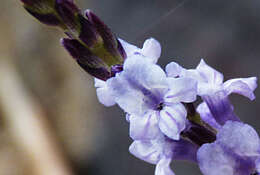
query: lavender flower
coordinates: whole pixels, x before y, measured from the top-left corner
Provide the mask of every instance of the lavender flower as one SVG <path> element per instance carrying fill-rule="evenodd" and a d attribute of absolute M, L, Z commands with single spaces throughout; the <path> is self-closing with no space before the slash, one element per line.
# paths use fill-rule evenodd
<path fill-rule="evenodd" d="M 133 45 L 128 43 L 125 41 L 121 39 L 119 39 L 119 40 L 122 45 L 123 49 L 124 49 L 126 54 L 126 58 L 130 58 L 135 54 L 140 54 L 148 58 L 151 62 L 156 63 L 160 56 L 161 52 L 161 48 L 160 43 L 156 40 L 152 38 L 150 38 L 145 41 L 143 45 L 143 48 L 141 49 Z M 106 106 L 113 106 L 115 103 L 110 91 L 109 92 L 108 87 L 106 81 L 105 81 L 95 78 L 95 86 L 97 89 L 97 95 L 99 102 L 105 105 Z M 118 72 L 114 72 L 116 73 L 120 72 L 119 70 Z"/>
<path fill-rule="evenodd" d="M 196 162 L 196 154 L 198 147 L 184 140 L 175 141 L 168 138 L 161 134 L 159 134 L 155 139 L 151 140 L 137 140 L 133 142 L 129 149 L 130 152 L 137 157 L 147 162 L 152 164 L 156 164 L 155 175 L 174 175 L 174 174 L 170 168 L 170 164 L 172 160 L 186 160 L 194 162 Z"/>
<path fill-rule="evenodd" d="M 138 53 L 145 57 L 146 57 L 153 63 L 157 63 L 158 60 L 161 54 L 161 46 L 159 42 L 153 38 L 149 38 L 151 39 L 147 39 L 144 43 L 142 49 L 139 48 L 131 44 L 130 44 L 125 41 L 121 39 L 119 39 L 126 53 L 127 57 L 130 57 L 134 55 L 134 54 L 138 54 Z"/>
<path fill-rule="evenodd" d="M 108 87 L 106 81 L 104 81 L 96 78 L 94 79 L 95 83 L 95 87 L 97 88 L 96 91 L 99 102 L 108 107 L 111 106 L 115 105 L 115 102 L 112 96 L 111 92 L 110 92 Z"/>
<path fill-rule="evenodd" d="M 260 145 L 260 141 L 258 136 L 255 130 L 250 126 L 246 124 L 240 122 L 228 121 L 219 131 L 217 135 L 217 140 L 213 143 L 209 144 L 205 144 L 201 147 L 199 149 L 197 153 L 198 163 L 203 174 L 208 175 L 249 175 L 259 171 Z"/>
<path fill-rule="evenodd" d="M 147 58 L 138 53 L 127 59 L 124 64 L 123 71 L 116 74 L 116 76 L 109 79 L 107 81 L 108 86 L 116 103 L 126 112 L 131 115 L 130 118 L 130 135 L 133 139 L 148 138 L 150 139 L 156 136 L 158 129 L 170 138 L 178 140 L 179 138 L 179 134 L 185 127 L 186 111 L 181 102 L 193 102 L 196 98 L 196 85 L 195 81 L 189 78 L 167 78 L 163 70 L 157 65 L 153 63 Z"/>
<path fill-rule="evenodd" d="M 229 101 L 228 96 L 232 93 L 236 93 L 247 97 L 252 101 L 255 97 L 253 92 L 257 86 L 256 83 L 256 77 L 231 79 L 223 83 L 223 76 L 222 74 L 206 64 L 202 58 L 200 63 L 196 69 L 187 70 L 183 68 L 176 63 L 173 62 L 167 65 L 166 68 L 167 75 L 170 77 L 174 77 L 178 76 L 183 77 L 189 77 L 197 80 L 198 84 L 198 93 L 207 104 L 213 116 L 218 123 L 223 125 L 227 120 L 239 121 L 239 118 L 234 114 L 233 107 Z"/>

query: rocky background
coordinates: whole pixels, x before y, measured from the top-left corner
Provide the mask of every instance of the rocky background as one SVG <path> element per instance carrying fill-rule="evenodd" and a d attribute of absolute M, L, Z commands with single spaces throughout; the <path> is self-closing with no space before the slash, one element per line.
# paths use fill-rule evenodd
<path fill-rule="evenodd" d="M 132 156 L 128 151 L 131 140 L 128 135 L 128 125 L 125 120 L 124 113 L 116 107 L 107 108 L 98 103 L 93 85 L 93 79 L 81 69 L 60 45 L 59 40 L 62 36 L 61 32 L 53 28 L 41 24 L 28 14 L 22 7 L 22 3 L 18 0 L 1 0 L 0 5 L 0 175 L 7 175 L 87 175 L 150 175 L 154 173 L 154 166 L 144 162 Z M 175 61 L 188 68 L 195 68 L 202 57 L 209 64 L 224 74 L 226 79 L 241 77 L 255 76 L 260 77 L 260 1 L 230 0 L 207 1 L 199 0 L 78 0 L 77 4 L 83 9 L 90 9 L 95 13 L 120 37 L 140 47 L 146 38 L 154 37 L 162 44 L 162 54 L 159 63 L 163 67 L 171 61 Z M 231 96 L 236 112 L 242 120 L 252 125 L 260 134 L 260 122 L 259 118 L 260 108 L 260 92 L 257 88 L 256 93 L 257 100 L 252 102 L 240 96 Z M 197 166 L 193 164 L 180 162 L 173 162 L 172 167 L 177 175 L 188 174 L 199 175 L 201 174 Z"/>

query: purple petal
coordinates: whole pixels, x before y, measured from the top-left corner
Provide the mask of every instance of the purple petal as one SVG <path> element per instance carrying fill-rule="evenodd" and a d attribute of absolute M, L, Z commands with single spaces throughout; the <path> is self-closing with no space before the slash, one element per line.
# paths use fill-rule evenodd
<path fill-rule="evenodd" d="M 254 100 L 255 98 L 255 96 L 253 92 L 256 89 L 257 85 L 257 78 L 255 77 L 252 77 L 248 78 L 241 78 L 233 79 L 229 80 L 224 83 L 224 88 L 227 93 L 227 94 L 236 93 L 237 93 L 249 98 L 250 100 Z"/>
<path fill-rule="evenodd" d="M 221 85 L 218 85 L 211 82 L 208 82 L 207 78 L 197 70 L 195 69 L 185 70 L 187 69 L 182 69 L 180 73 L 179 77 L 183 77 L 192 79 L 197 82 L 197 94 L 200 96 L 206 95 L 213 94 L 220 89 L 221 89 Z"/>
<path fill-rule="evenodd" d="M 177 68 L 180 69 L 178 74 L 180 74 L 179 77 L 184 77 L 193 79 L 197 81 L 197 87 L 198 85 L 197 92 L 199 96 L 200 94 L 200 96 L 213 94 L 218 91 L 221 90 L 223 82 L 223 76 L 222 74 L 206 64 L 203 59 L 202 59 L 196 69 L 192 69 L 188 70 L 181 68 Z M 170 64 L 168 69 L 173 69 L 177 66 L 171 65 L 174 67 L 172 68 L 170 68 Z"/>
<path fill-rule="evenodd" d="M 260 141 L 258 135 L 254 129 L 250 126 L 246 124 L 239 122 L 237 122 L 227 121 L 225 125 L 222 128 L 217 135 L 217 142 L 225 147 L 231 150 L 237 154 L 241 156 L 260 156 Z"/>
<path fill-rule="evenodd" d="M 202 59 L 196 69 L 199 73 L 199 74 L 204 81 L 211 84 L 217 85 L 221 85 L 223 82 L 223 75 L 219 72 L 208 65 L 207 65 L 203 59 Z"/>
<path fill-rule="evenodd" d="M 201 146 L 197 153 L 197 157 L 199 166 L 201 171 L 204 175 L 237 175 L 239 174 L 235 174 L 235 170 L 236 160 L 234 159 L 230 156 L 226 155 L 226 153 L 224 151 L 218 144 L 213 143 L 211 144 L 205 144 Z"/>
<path fill-rule="evenodd" d="M 156 164 L 162 159 L 186 160 L 189 161 L 196 162 L 196 155 L 198 147 L 191 143 L 182 139 L 178 141 L 174 141 L 168 138 L 161 134 L 156 139 L 150 140 L 138 140 L 133 142 L 129 149 L 131 153 L 140 159 L 153 164 Z"/>
<path fill-rule="evenodd" d="M 160 130 L 167 136 L 172 139 L 177 140 L 181 139 L 180 138 L 180 133 L 185 129 L 185 125 L 186 117 L 187 113 L 185 108 L 181 103 L 170 106 L 168 106 L 164 107 L 164 109 L 160 111 L 159 126 Z"/>
<path fill-rule="evenodd" d="M 108 107 L 111 106 L 112 106 L 116 103 L 115 102 L 107 86 L 106 82 L 95 78 L 95 87 L 97 88 L 96 92 L 97 90 L 97 95 L 99 102 L 103 104 Z"/>
<path fill-rule="evenodd" d="M 224 125 L 226 121 L 230 120 L 235 121 L 240 121 L 238 117 L 235 114 L 233 109 L 233 105 L 230 102 L 224 91 L 218 91 L 214 94 L 212 94 L 208 96 L 205 95 L 201 98 L 205 101 L 209 108 L 211 113 L 216 121 L 221 125 Z"/>
<path fill-rule="evenodd" d="M 183 68 L 178 64 L 174 62 L 170 62 L 172 63 L 167 64 L 166 69 L 165 67 L 166 71 L 168 77 L 176 78 L 180 76 L 181 76 L 181 74 L 183 70 Z"/>
<path fill-rule="evenodd" d="M 161 158 L 172 158 L 174 149 L 176 143 L 171 140 L 167 138 L 162 134 L 160 134 L 155 138 L 157 139 L 149 140 L 138 140 L 133 142 L 129 149 L 132 154 L 141 159 L 145 161 L 153 164 L 157 164 Z M 176 148 L 178 148 L 181 146 L 179 145 L 180 146 Z"/>
<path fill-rule="evenodd" d="M 173 156 L 171 157 L 175 160 L 178 160 L 196 162 L 197 160 L 196 153 L 197 155 L 198 146 L 195 145 L 190 142 L 183 139 L 181 139 L 177 141 L 172 141 L 173 148 L 172 149 L 173 153 L 172 154 Z"/>
<path fill-rule="evenodd" d="M 162 159 L 157 163 L 155 171 L 155 175 L 174 175 L 174 174 L 170 167 L 171 159 L 166 159 L 164 158 Z"/>
<path fill-rule="evenodd" d="M 144 95 L 140 91 L 132 89 L 128 82 L 123 78 L 125 77 L 121 76 L 122 72 L 116 75 L 116 77 L 113 77 L 107 80 L 107 83 L 110 91 L 117 104 L 126 112 L 131 114 L 142 115 L 143 113 L 143 105 L 143 101 Z"/>
<path fill-rule="evenodd" d="M 152 140 L 148 140 L 136 141 L 133 142 L 129 149 L 132 154 L 141 159 L 145 161 L 153 164 L 157 164 L 156 167 L 155 174 L 163 174 L 168 175 L 173 173 L 170 168 L 170 163 L 172 159 L 177 160 L 186 160 L 194 162 L 196 162 L 196 155 L 198 147 L 195 146 L 189 142 L 181 139 L 180 141 L 174 141 L 162 135 L 159 135 L 156 139 Z"/>
<path fill-rule="evenodd" d="M 197 110 L 197 111 L 200 115 L 201 119 L 211 126 L 215 128 L 216 129 L 220 129 L 221 127 L 222 126 L 218 124 L 213 116 L 210 111 L 206 103 L 204 102 L 202 103 L 198 106 L 196 110 Z"/>
<path fill-rule="evenodd" d="M 167 102 L 173 103 L 180 102 L 184 102 L 188 103 L 192 102 L 196 100 L 197 90 L 197 82 L 194 80 L 190 78 L 168 78 L 167 80 L 169 84 L 170 88 L 169 92 L 166 93 L 165 100 Z"/>
<path fill-rule="evenodd" d="M 108 83 L 112 93 L 115 98 L 115 100 L 122 109 L 126 112 L 131 114 L 142 115 L 149 109 L 153 109 L 159 104 L 163 97 L 162 94 L 165 89 L 167 89 L 167 85 L 165 80 L 166 76 L 162 69 L 158 65 L 153 64 L 146 59 L 140 55 L 136 55 L 136 56 L 126 60 L 124 64 L 124 68 L 122 72 L 118 73 L 115 77 L 108 80 Z"/>
<path fill-rule="evenodd" d="M 140 83 L 143 87 L 148 88 L 164 88 L 169 85 L 167 85 L 165 72 L 157 65 L 153 64 L 146 58 L 140 55 L 136 55 L 133 57 L 130 58 L 132 59 L 127 59 L 124 64 L 124 70 L 129 78 L 132 79 L 129 81 L 134 81 Z"/>
<path fill-rule="evenodd" d="M 128 43 L 125 41 L 121 39 L 119 39 L 119 40 L 123 47 L 126 53 L 127 57 L 128 58 L 129 58 L 137 54 L 139 54 L 145 57 L 150 61 L 155 64 L 160 56 L 161 52 L 161 48 L 160 43 L 156 40 L 152 38 L 150 38 L 145 41 L 143 45 L 143 48 L 141 49 L 133 45 Z"/>
<path fill-rule="evenodd" d="M 157 62 L 161 54 L 161 47 L 160 43 L 156 40 L 152 38 L 148 39 L 144 42 L 142 50 L 141 49 L 141 54 L 150 59 L 151 59 L 152 62 L 155 63 Z"/>
<path fill-rule="evenodd" d="M 148 113 L 143 116 L 139 116 L 131 115 L 130 118 L 130 137 L 135 140 L 151 139 L 155 139 L 160 133 L 160 130 L 158 126 L 158 115 L 155 113 L 157 112 L 152 112 Z"/>
<path fill-rule="evenodd" d="M 157 164 L 160 159 L 160 153 L 161 155 L 160 149 L 159 149 L 150 141 L 135 141 L 130 145 L 129 149 L 130 153 L 137 157 L 138 158 L 152 164 Z"/>
<path fill-rule="evenodd" d="M 246 175 L 253 174 L 258 167 L 259 149 L 260 144 L 258 136 L 254 129 L 249 125 L 237 122 L 228 121 L 220 130 L 217 136 L 217 140 L 213 143 L 209 144 L 205 144 L 201 146 L 197 153 L 198 162 L 201 170 L 205 175 L 215 175 L 219 174 L 228 175 Z"/>

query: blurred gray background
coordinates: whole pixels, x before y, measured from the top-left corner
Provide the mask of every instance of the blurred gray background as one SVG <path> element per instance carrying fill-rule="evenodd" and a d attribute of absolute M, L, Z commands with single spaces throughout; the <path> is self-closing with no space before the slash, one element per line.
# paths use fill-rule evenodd
<path fill-rule="evenodd" d="M 73 173 L 79 175 L 143 175 L 154 174 L 154 166 L 137 159 L 128 152 L 128 147 L 131 143 L 128 133 L 128 124 L 125 120 L 124 114 L 117 106 L 107 108 L 98 103 L 93 85 L 93 79 L 87 74 L 74 62 L 60 45 L 59 40 L 63 36 L 62 32 L 39 23 L 24 10 L 19 0 L 1 0 L 0 11 L 0 59 L 10 61 L 25 88 L 40 107 L 55 139 L 60 151 Z M 140 47 L 146 38 L 155 37 L 162 44 L 162 55 L 158 63 L 163 67 L 171 61 L 175 61 L 187 68 L 195 68 L 202 57 L 210 65 L 224 74 L 226 80 L 232 78 L 255 76 L 260 76 L 260 0 L 217 0 L 213 1 L 197 0 L 78 0 L 77 3 L 82 10 L 90 9 L 100 17 L 112 30 L 119 37 Z M 0 175 L 25 175 L 32 171 L 29 161 L 17 143 L 13 143 L 15 139 L 10 132 L 8 117 L 2 104 L 0 108 Z M 242 120 L 253 126 L 260 132 L 259 107 L 260 92 L 258 88 L 255 92 L 257 99 L 252 102 L 243 97 L 234 95 L 231 97 L 236 112 Z M 177 175 L 186 174 L 201 175 L 197 166 L 193 164 L 173 161 L 172 168 Z M 9 77 L 8 72 L 4 76 Z M 14 111 L 17 106 L 13 106 Z"/>

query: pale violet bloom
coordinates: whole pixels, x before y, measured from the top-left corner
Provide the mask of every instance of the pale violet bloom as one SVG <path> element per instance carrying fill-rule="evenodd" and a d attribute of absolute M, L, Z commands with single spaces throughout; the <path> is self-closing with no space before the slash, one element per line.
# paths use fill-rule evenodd
<path fill-rule="evenodd" d="M 253 92 L 257 86 L 256 82 L 257 78 L 256 77 L 232 79 L 225 82 L 223 82 L 223 75 L 219 72 L 206 64 L 203 59 L 202 59 L 196 69 L 190 69 L 188 70 L 183 68 L 176 63 L 173 62 L 167 65 L 166 68 L 167 76 L 172 77 L 189 77 L 195 79 L 198 83 L 198 95 L 201 96 L 208 106 L 213 116 L 218 123 L 223 125 L 227 120 L 239 121 L 238 117 L 234 114 L 233 107 L 230 103 L 228 96 L 232 93 L 236 93 L 247 97 L 252 101 L 255 97 Z"/>
<path fill-rule="evenodd" d="M 96 89 L 97 87 L 96 91 L 99 102 L 108 107 L 109 106 L 113 106 L 115 103 L 114 99 L 111 96 L 111 94 L 108 89 L 106 81 L 101 80 L 96 78 L 94 78 L 95 84 Z"/>
<path fill-rule="evenodd" d="M 144 43 L 142 49 L 138 47 L 128 43 L 125 41 L 121 39 L 119 39 L 119 40 L 123 47 L 126 53 L 127 57 L 128 58 L 136 54 L 140 54 L 147 58 L 152 62 L 156 64 L 161 54 L 161 46 L 159 42 L 153 38 L 149 38 L 151 39 L 147 39 Z"/>
<path fill-rule="evenodd" d="M 130 58 L 136 54 L 140 54 L 149 59 L 152 63 L 156 63 L 159 58 L 161 54 L 161 48 L 160 43 L 156 40 L 152 38 L 150 38 L 145 41 L 142 49 L 130 44 L 125 41 L 121 39 L 119 39 L 119 40 L 123 47 L 126 53 L 127 57 L 126 59 Z M 106 81 L 101 80 L 96 78 L 94 78 L 95 84 L 96 89 L 97 87 L 97 95 L 99 102 L 106 106 L 112 106 L 116 103 L 115 102 L 113 98 L 108 90 L 107 86 Z"/>
<path fill-rule="evenodd" d="M 135 140 L 130 147 L 129 150 L 132 154 L 141 159 L 149 163 L 157 165 L 156 166 L 155 171 L 155 175 L 174 175 L 170 167 L 170 164 L 172 160 L 186 160 L 196 162 L 196 154 L 198 147 L 194 145 L 187 141 L 180 139 L 182 140 L 176 141 L 172 140 L 164 136 L 163 134 L 159 134 L 155 139 L 151 140 Z"/>
<path fill-rule="evenodd" d="M 140 54 L 136 54 L 126 60 L 122 72 L 116 74 L 116 76 L 107 80 L 107 84 L 109 88 L 109 91 L 112 95 L 115 101 L 126 113 L 130 114 L 129 118 L 130 122 L 130 135 L 134 140 L 147 139 L 154 139 L 161 131 L 170 138 L 178 140 L 180 132 L 184 130 L 187 113 L 185 107 L 180 103 L 183 102 L 187 103 L 192 102 L 196 99 L 196 81 L 189 78 L 167 78 L 165 72 L 157 65 L 153 63 L 147 58 Z"/>
<path fill-rule="evenodd" d="M 197 158 L 199 166 L 201 170 L 204 175 L 251 175 L 255 173 L 259 173 L 260 161 L 259 163 L 260 153 L 260 141 L 258 135 L 254 129 L 250 126 L 246 124 L 240 122 L 232 121 L 227 121 L 225 125 L 218 131 L 216 142 L 212 143 L 205 144 L 200 147 L 197 153 Z"/>

